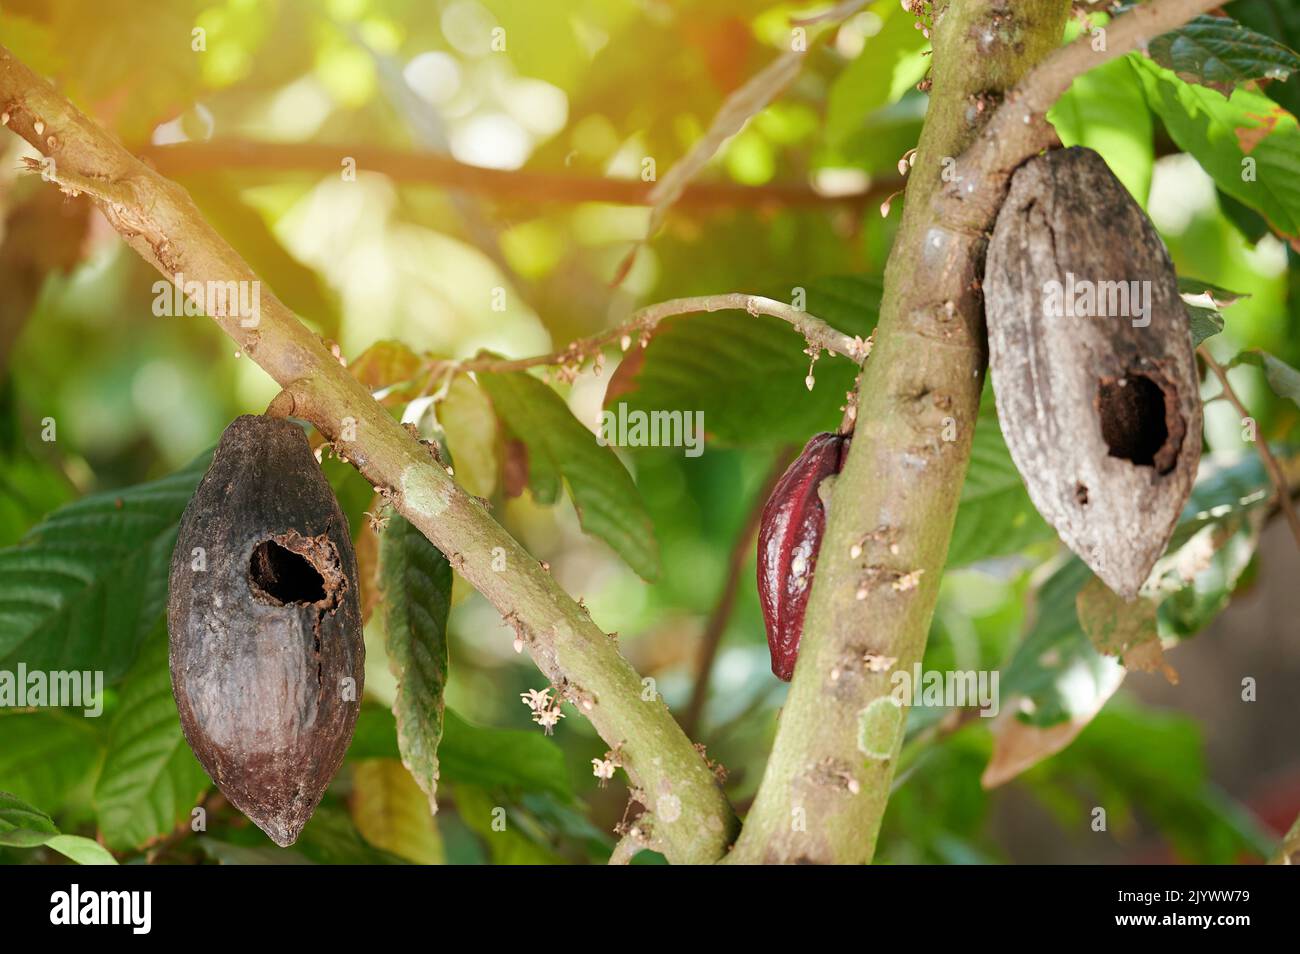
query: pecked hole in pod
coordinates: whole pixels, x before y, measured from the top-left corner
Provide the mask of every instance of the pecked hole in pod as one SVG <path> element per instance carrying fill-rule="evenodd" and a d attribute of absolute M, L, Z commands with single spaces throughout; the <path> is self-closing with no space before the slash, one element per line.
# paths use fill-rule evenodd
<path fill-rule="evenodd" d="M 1099 380 L 1097 406 L 1103 437 L 1111 457 L 1127 460 L 1136 465 L 1154 467 L 1160 475 L 1174 470 L 1185 429 L 1178 407 L 1177 391 L 1157 375 L 1131 373 L 1122 378 L 1103 378 Z"/>
<path fill-rule="evenodd" d="M 308 559 L 269 538 L 255 547 L 250 560 L 249 579 L 254 595 L 261 600 L 277 605 L 310 604 L 325 600 L 325 580 Z"/>

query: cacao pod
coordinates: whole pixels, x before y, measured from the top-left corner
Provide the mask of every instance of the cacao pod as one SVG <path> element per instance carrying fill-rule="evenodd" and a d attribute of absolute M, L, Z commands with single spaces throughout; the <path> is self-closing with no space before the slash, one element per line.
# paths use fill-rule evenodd
<path fill-rule="evenodd" d="M 1132 599 L 1164 550 L 1193 486 L 1201 448 L 1199 384 L 1188 320 L 1169 255 L 1148 218 L 1096 152 L 1076 147 L 1035 156 L 1015 173 L 989 246 L 984 283 L 991 369 L 999 416 L 1008 448 L 1036 507 L 1069 547 L 1117 594 Z"/>
<path fill-rule="evenodd" d="M 355 558 L 346 521 L 301 428 L 286 420 L 242 415 L 225 430 L 207 472 L 183 514 L 170 569 L 168 611 L 172 686 L 184 734 L 196 757 L 226 797 L 281 847 L 294 843 L 342 761 L 354 729 L 364 678 L 364 650 Z"/>
<path fill-rule="evenodd" d="M 825 505 L 819 489 L 826 478 L 839 473 L 848 448 L 848 438 L 840 434 L 822 433 L 813 437 L 779 480 L 762 511 L 758 539 L 758 588 L 774 674 L 786 682 L 792 678 L 799 649 L 805 613 L 817 557 L 825 527 Z"/>

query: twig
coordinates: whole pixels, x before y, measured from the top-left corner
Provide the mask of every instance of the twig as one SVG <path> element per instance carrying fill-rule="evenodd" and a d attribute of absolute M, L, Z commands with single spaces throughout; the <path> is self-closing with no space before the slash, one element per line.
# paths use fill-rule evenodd
<path fill-rule="evenodd" d="M 658 233 L 671 209 L 683 195 L 690 184 L 729 138 L 739 133 L 749 121 L 777 97 L 800 73 L 808 53 L 808 46 L 795 47 L 792 42 L 792 48 L 771 60 L 766 66 L 727 96 L 715 114 L 707 130 L 663 176 L 651 191 L 652 209 L 644 237 L 634 243 L 616 270 L 611 286 L 618 287 L 629 273 L 641 249 Z M 847 0 L 835 7 L 829 14 L 847 17 L 861 5 L 857 0 Z M 800 25 L 797 29 L 806 30 L 807 26 Z"/>
<path fill-rule="evenodd" d="M 494 199 L 546 204 L 592 202 L 648 206 L 655 183 L 528 170 L 503 170 L 469 165 L 442 155 L 353 143 L 265 143 L 243 140 L 217 140 L 144 147 L 139 155 L 164 175 L 182 177 L 196 173 L 247 169 L 289 173 L 313 172 L 338 174 L 344 156 L 355 160 L 358 171 L 376 171 L 398 182 L 427 184 L 485 195 Z M 826 195 L 802 183 L 774 183 L 758 186 L 745 186 L 727 182 L 696 182 L 688 186 L 675 205 L 695 209 L 754 207 L 865 206 L 898 189 L 902 180 L 892 175 L 853 193 Z"/>
<path fill-rule="evenodd" d="M 741 577 L 746 566 L 766 503 L 794 455 L 796 449 L 784 446 L 777 452 L 772 466 L 757 494 L 741 529 L 735 538 L 729 559 L 726 579 L 702 637 L 692 695 L 681 721 L 684 729 L 692 738 L 696 737 L 698 726 L 707 699 L 712 669 L 722 637 L 732 613 Z"/>
<path fill-rule="evenodd" d="M 727 310 L 744 310 L 753 316 L 766 315 L 779 318 L 790 324 L 804 336 L 810 346 L 843 356 L 860 364 L 870 354 L 870 341 L 841 333 L 819 318 L 772 299 L 740 293 L 721 294 L 668 300 L 639 309 L 630 320 L 614 328 L 574 342 L 561 351 L 520 359 L 504 359 L 481 357 L 454 362 L 433 362 L 433 367 L 449 367 L 456 372 L 475 371 L 499 373 L 524 370 L 535 367 L 560 365 L 572 367 L 593 356 L 606 346 L 621 343 L 625 351 L 634 340 L 644 342 L 657 326 L 667 318 L 680 315 Z"/>
<path fill-rule="evenodd" d="M 457 565 L 460 572 L 514 625 L 540 669 L 554 683 L 582 694 L 579 709 L 611 747 L 618 747 L 630 782 L 660 807 L 656 838 L 671 861 L 699 864 L 719 859 L 733 838 L 738 824 L 716 777 L 657 697 L 642 702 L 642 681 L 611 640 L 539 564 L 487 511 L 482 503 L 459 487 L 420 443 L 399 424 L 270 290 L 262 287 L 259 319 L 249 327 L 238 314 L 213 315 L 213 320 L 285 390 L 280 408 L 315 425 L 340 457 L 352 463 L 387 500 Z M 9 128 L 55 161 L 51 167 L 61 185 L 95 193 L 101 209 L 135 251 L 170 279 L 181 273 L 200 287 L 209 282 L 259 283 L 256 274 L 204 219 L 183 188 L 159 176 L 0 45 L 0 99 Z"/>
<path fill-rule="evenodd" d="M 1298 546 L 1300 546 L 1300 518 L 1292 501 L 1289 484 L 1283 470 L 1270 449 L 1266 440 L 1260 438 L 1253 442 L 1263 462 L 1270 479 L 1274 486 L 1278 503 L 1286 518 Z M 1221 383 L 1222 394 L 1234 407 L 1243 419 L 1252 417 L 1231 385 L 1226 371 L 1214 358 L 1203 344 L 1198 350 L 1199 355 Z"/>

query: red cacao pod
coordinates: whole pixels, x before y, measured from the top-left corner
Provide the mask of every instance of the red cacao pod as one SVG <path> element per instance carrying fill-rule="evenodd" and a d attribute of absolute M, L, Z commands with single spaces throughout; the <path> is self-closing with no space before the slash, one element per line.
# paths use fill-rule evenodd
<path fill-rule="evenodd" d="M 798 653 L 807 603 L 818 553 L 825 528 L 825 506 L 819 491 L 824 479 L 840 472 L 848 445 L 848 438 L 840 434 L 822 433 L 813 437 L 779 480 L 762 512 L 758 540 L 758 590 L 765 621 L 773 673 L 785 682 L 791 679 Z"/>
<path fill-rule="evenodd" d="M 170 571 L 168 610 L 172 686 L 184 734 L 194 754 L 226 797 L 280 846 L 291 844 L 307 822 L 340 764 L 353 733 L 364 679 L 364 650 L 355 558 L 345 519 L 300 427 L 286 420 L 243 415 L 226 428 L 206 474 L 182 517 Z"/>

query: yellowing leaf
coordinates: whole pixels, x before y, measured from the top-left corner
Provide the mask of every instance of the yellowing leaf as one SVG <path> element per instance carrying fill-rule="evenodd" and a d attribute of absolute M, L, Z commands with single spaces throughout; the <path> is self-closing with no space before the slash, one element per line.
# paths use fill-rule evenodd
<path fill-rule="evenodd" d="M 445 397 L 437 407 L 437 415 L 446 437 L 447 447 L 451 454 L 457 481 L 470 493 L 488 499 L 495 491 L 499 466 L 497 455 L 497 419 L 490 400 L 468 376 L 458 374 L 452 381 Z"/>
<path fill-rule="evenodd" d="M 399 761 L 392 759 L 368 759 L 355 764 L 353 771 L 353 789 L 350 805 L 352 818 L 362 836 L 371 844 L 418 864 L 442 864 L 445 860 L 442 839 L 424 793 Z"/>

